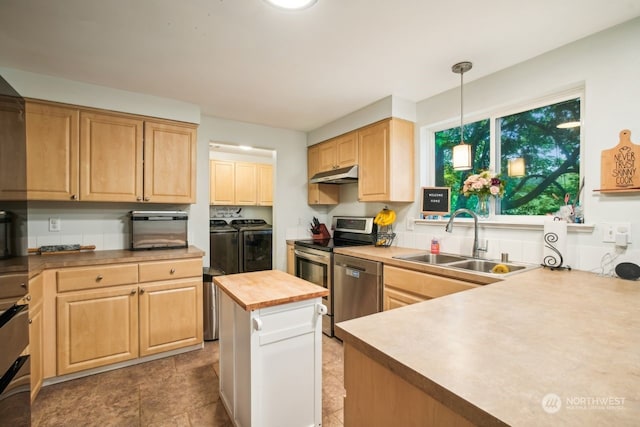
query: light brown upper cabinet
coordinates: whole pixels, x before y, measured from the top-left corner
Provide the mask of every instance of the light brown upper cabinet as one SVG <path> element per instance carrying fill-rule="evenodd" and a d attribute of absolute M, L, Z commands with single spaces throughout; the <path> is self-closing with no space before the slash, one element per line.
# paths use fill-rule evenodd
<path fill-rule="evenodd" d="M 273 206 L 273 166 L 268 164 L 257 164 L 258 182 L 258 191 L 257 204 L 260 206 Z"/>
<path fill-rule="evenodd" d="M 308 205 L 334 205 L 339 203 L 339 189 L 338 185 L 330 184 L 314 184 L 308 183 Z M 320 171 L 319 166 L 320 144 L 308 147 L 308 179 Z"/>
<path fill-rule="evenodd" d="M 358 130 L 358 163 L 359 167 L 358 198 L 360 202 L 414 202 L 414 126 L 412 122 L 399 119 L 391 118 L 373 124 Z"/>
<path fill-rule="evenodd" d="M 195 182 L 196 130 L 194 125 L 53 103 L 28 100 L 27 105 L 27 173 L 28 197 L 32 200 L 69 200 L 119 202 L 187 203 L 195 203 Z"/>
<path fill-rule="evenodd" d="M 318 144 L 318 172 L 322 172 L 355 165 L 358 161 L 358 141 L 357 132 L 353 131 L 322 143 Z"/>
<path fill-rule="evenodd" d="M 196 185 L 196 157 L 197 141 L 195 127 L 145 121 L 144 128 L 144 201 L 167 203 L 195 203 Z"/>
<path fill-rule="evenodd" d="M 273 197 L 273 165 L 245 162 L 240 162 L 217 160 L 210 160 L 210 205 L 271 206 Z"/>
<path fill-rule="evenodd" d="M 143 201 L 143 138 L 144 124 L 143 120 L 116 115 L 88 112 L 81 112 L 80 163 L 80 199 L 84 201 L 97 201 L 130 202 Z"/>
<path fill-rule="evenodd" d="M 76 200 L 79 196 L 78 162 L 79 158 L 79 109 L 70 107 L 43 103 L 26 102 L 26 109 L 27 175 L 27 197 L 32 200 Z"/>

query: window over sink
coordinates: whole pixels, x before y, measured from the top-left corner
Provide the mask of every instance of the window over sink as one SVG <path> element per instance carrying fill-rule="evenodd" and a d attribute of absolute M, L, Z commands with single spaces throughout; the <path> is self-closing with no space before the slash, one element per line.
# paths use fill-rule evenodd
<path fill-rule="evenodd" d="M 464 141 L 472 146 L 472 170 L 454 171 L 452 165 L 452 147 L 460 142 L 460 127 L 452 121 L 438 128 L 431 128 L 432 145 L 435 161 L 432 179 L 436 186 L 447 186 L 452 188 L 451 210 L 462 208 L 475 209 L 477 201 L 475 196 L 466 197 L 461 191 L 464 181 L 468 176 L 487 170 L 494 172 L 505 182 L 504 196 L 496 201 L 496 215 L 538 216 L 556 212 L 565 204 L 575 204 L 580 190 L 581 164 L 581 116 L 582 92 L 575 91 L 517 108 L 486 113 L 485 118 L 464 125 Z"/>

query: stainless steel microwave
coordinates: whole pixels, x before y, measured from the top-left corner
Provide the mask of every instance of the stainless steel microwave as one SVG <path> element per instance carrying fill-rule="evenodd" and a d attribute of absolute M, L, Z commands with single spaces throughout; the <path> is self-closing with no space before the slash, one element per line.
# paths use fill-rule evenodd
<path fill-rule="evenodd" d="M 188 213 L 181 211 L 131 211 L 131 250 L 138 250 L 160 249 L 179 248 L 188 248 L 187 233 Z"/>

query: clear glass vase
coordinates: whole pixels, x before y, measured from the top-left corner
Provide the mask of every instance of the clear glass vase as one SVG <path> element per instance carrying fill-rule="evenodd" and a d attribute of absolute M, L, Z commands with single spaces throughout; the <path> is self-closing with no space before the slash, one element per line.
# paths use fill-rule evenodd
<path fill-rule="evenodd" d="M 478 199 L 475 211 L 478 217 L 482 219 L 486 219 L 490 217 L 489 196 L 485 195 L 478 195 L 477 197 Z"/>

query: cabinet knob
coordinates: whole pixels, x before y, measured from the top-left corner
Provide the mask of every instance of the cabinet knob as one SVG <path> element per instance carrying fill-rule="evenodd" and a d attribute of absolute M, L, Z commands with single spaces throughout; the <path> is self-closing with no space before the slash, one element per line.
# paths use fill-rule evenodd
<path fill-rule="evenodd" d="M 78 198 L 76 194 L 72 194 L 74 195 L 71 195 L 71 199 L 73 200 L 77 200 L 77 198 Z"/>
<path fill-rule="evenodd" d="M 25 300 L 27 301 L 31 301 L 32 297 L 31 299 L 31 295 L 26 295 Z"/>
<path fill-rule="evenodd" d="M 33 322 L 32 318 L 31 320 L 30 318 L 28 321 L 29 324 L 32 324 Z"/>
<path fill-rule="evenodd" d="M 140 288 L 140 294 L 142 294 L 146 291 L 145 290 L 144 288 Z"/>
<path fill-rule="evenodd" d="M 102 275 L 98 275 L 96 278 L 96 281 L 100 281 L 104 278 L 103 277 Z"/>
<path fill-rule="evenodd" d="M 142 201 L 142 197 L 137 197 L 136 200 L 138 201 Z"/>
<path fill-rule="evenodd" d="M 135 295 L 137 293 L 136 289 L 133 289 L 130 294 L 133 295 Z"/>
<path fill-rule="evenodd" d="M 144 201 L 148 201 L 146 202 L 150 201 L 150 198 L 149 197 L 144 197 Z"/>
<path fill-rule="evenodd" d="M 175 268 L 171 268 L 170 270 L 170 274 L 174 274 L 176 272 Z"/>
<path fill-rule="evenodd" d="M 253 321 L 254 328 L 257 332 L 258 331 L 262 330 L 263 323 L 262 323 L 261 319 L 257 318 L 254 318 Z"/>
<path fill-rule="evenodd" d="M 25 289 L 27 288 L 27 287 L 26 283 L 21 283 L 20 286 Z"/>

